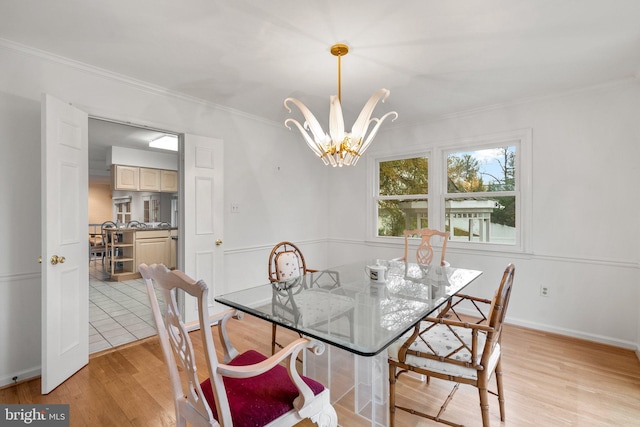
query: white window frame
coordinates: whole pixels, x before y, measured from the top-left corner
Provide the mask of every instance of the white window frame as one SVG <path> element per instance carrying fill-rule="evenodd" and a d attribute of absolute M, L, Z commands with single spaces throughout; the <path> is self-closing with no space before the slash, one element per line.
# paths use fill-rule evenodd
<path fill-rule="evenodd" d="M 125 224 L 131 220 L 132 210 L 132 196 L 125 196 L 121 197 L 112 197 L 113 209 L 113 214 L 116 219 L 117 223 Z M 124 210 L 123 206 L 129 203 L 129 211 Z"/>
<path fill-rule="evenodd" d="M 378 200 L 417 199 L 426 199 L 429 206 L 428 220 L 431 224 L 432 188 L 432 154 L 430 150 L 422 150 L 420 151 L 412 151 L 402 155 L 385 156 L 375 157 L 373 160 L 373 176 L 375 183 L 373 187 L 373 208 L 372 227 L 370 236 L 379 241 L 395 241 L 399 238 L 395 236 L 377 236 L 378 212 Z M 389 196 L 379 196 L 379 163 L 384 162 L 412 158 L 417 158 L 419 157 L 427 157 L 429 165 L 428 186 L 428 193 L 425 198 L 423 194 L 417 195 Z"/>
<path fill-rule="evenodd" d="M 470 138 L 442 142 L 426 150 L 416 150 L 415 146 L 411 149 L 399 153 L 371 156 L 368 163 L 368 171 L 370 190 L 369 214 L 367 218 L 368 241 L 382 243 L 399 243 L 403 237 L 378 236 L 377 232 L 379 179 L 378 175 L 380 162 L 423 156 L 429 157 L 429 206 L 428 219 L 430 224 L 437 224 L 439 229 L 445 229 L 445 199 L 447 195 L 447 155 L 451 153 L 509 146 L 516 146 L 516 240 L 515 244 L 499 244 L 488 242 L 469 242 L 451 241 L 446 245 L 450 249 L 456 248 L 483 251 L 513 252 L 530 253 L 532 198 L 532 129 L 522 129 Z M 478 193 L 478 195 L 497 195 L 501 193 L 492 192 L 490 193 Z"/>

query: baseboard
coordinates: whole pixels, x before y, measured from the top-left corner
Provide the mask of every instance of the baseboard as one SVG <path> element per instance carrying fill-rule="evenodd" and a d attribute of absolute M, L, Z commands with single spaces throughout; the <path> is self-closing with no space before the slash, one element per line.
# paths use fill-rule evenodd
<path fill-rule="evenodd" d="M 0 388 L 6 388 L 7 386 L 11 386 L 37 378 L 41 376 L 41 371 L 40 367 L 22 371 L 6 376 L 0 377 Z"/>
<path fill-rule="evenodd" d="M 618 339 L 596 334 L 588 333 L 571 329 L 554 327 L 554 326 L 512 318 L 508 316 L 504 323 L 526 328 L 570 337 L 627 349 L 634 350 L 640 360 L 640 349 L 637 343 Z M 462 308 L 456 308 L 456 311 L 471 316 L 478 315 L 475 311 Z"/>

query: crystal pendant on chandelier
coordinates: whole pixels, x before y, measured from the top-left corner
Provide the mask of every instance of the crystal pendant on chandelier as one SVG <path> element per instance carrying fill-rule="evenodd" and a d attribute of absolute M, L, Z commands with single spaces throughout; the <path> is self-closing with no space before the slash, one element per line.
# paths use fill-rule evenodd
<path fill-rule="evenodd" d="M 354 124 L 351 132 L 345 132 L 340 96 L 341 89 L 340 58 L 348 53 L 348 47 L 343 44 L 337 44 L 331 47 L 331 53 L 338 58 L 338 95 L 330 96 L 330 107 L 329 134 L 325 133 L 318 121 L 307 107 L 300 100 L 293 98 L 285 98 L 284 105 L 288 111 L 292 112 L 289 103 L 296 105 L 305 118 L 304 124 L 293 118 L 286 119 L 284 123 L 287 128 L 291 130 L 290 123 L 297 126 L 311 150 L 322 159 L 325 165 L 340 166 L 355 165 L 360 157 L 370 145 L 380 126 L 387 117 L 394 116 L 392 122 L 399 116 L 395 111 L 389 112 L 379 118 L 371 117 L 378 101 L 384 102 L 391 92 L 386 89 L 380 89 L 371 96 L 363 108 Z"/>

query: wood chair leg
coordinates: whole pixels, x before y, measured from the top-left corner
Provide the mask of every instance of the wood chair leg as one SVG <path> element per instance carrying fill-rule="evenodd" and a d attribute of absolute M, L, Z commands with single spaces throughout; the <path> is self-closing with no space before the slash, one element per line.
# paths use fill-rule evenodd
<path fill-rule="evenodd" d="M 499 404 L 500 413 L 501 421 L 505 421 L 506 416 L 505 413 L 504 395 L 503 390 L 502 374 L 501 365 L 501 359 L 499 359 L 496 366 L 495 372 L 497 387 L 497 392 Z"/>
<path fill-rule="evenodd" d="M 276 329 L 277 327 L 275 323 L 272 323 L 272 344 L 271 342 L 272 355 L 275 354 L 276 340 Z"/>
<path fill-rule="evenodd" d="M 478 387 L 480 401 L 480 405 L 482 417 L 483 427 L 490 427 L 489 406 L 488 390 L 486 385 L 480 387 Z M 485 383 L 486 384 L 486 380 Z"/>
<path fill-rule="evenodd" d="M 389 412 L 390 410 L 389 417 L 390 427 L 394 427 L 395 423 L 395 414 L 396 410 L 395 401 L 395 396 L 396 374 L 396 366 L 389 364 Z"/>

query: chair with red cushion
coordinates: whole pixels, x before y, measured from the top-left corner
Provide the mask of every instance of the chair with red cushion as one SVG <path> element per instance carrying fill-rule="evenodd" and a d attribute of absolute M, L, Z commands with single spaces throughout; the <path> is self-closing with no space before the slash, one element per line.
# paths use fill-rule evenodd
<path fill-rule="evenodd" d="M 197 282 L 178 270 L 171 271 L 161 264 L 150 265 L 140 264 L 139 270 L 145 281 L 165 361 L 167 365 L 174 398 L 177 426 L 186 426 L 187 421 L 192 426 L 293 426 L 307 417 L 319 426 L 337 427 L 337 415 L 329 400 L 329 390 L 314 380 L 300 375 L 296 369 L 296 356 L 306 348 L 321 354 L 323 347 L 321 343 L 302 338 L 295 341 L 271 357 L 267 357 L 252 349 L 240 354 L 229 341 L 226 325 L 231 318 L 240 314 L 234 310 L 229 310 L 214 316 L 208 316 L 208 286 L 201 280 Z M 179 313 L 176 295 L 178 288 L 197 298 L 204 353 L 209 376 L 204 382 L 199 381 L 195 364 L 196 356 L 188 333 Z M 217 360 L 214 342 L 209 325 L 216 322 L 224 354 L 222 364 Z M 154 287 L 154 281 L 157 285 L 164 298 L 165 304 L 163 317 Z"/>

